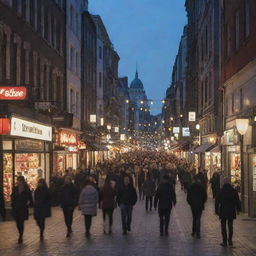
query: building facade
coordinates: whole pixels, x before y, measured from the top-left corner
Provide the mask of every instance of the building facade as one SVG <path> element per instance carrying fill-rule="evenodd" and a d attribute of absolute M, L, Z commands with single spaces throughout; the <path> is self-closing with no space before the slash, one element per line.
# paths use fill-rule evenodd
<path fill-rule="evenodd" d="M 255 99 L 256 59 L 256 51 L 255 47 L 256 39 L 256 22 L 254 18 L 256 13 L 256 5 L 255 1 L 240 0 L 236 1 L 224 0 L 222 12 L 222 77 L 224 97 L 224 103 L 223 108 L 225 115 L 223 122 L 224 128 L 223 145 L 224 163 L 224 169 L 227 175 L 231 177 L 232 184 L 237 188 L 241 195 L 244 210 L 249 213 L 249 216 L 256 217 L 256 172 L 255 165 L 256 161 L 255 148 L 255 125 L 256 103 Z M 237 119 L 242 119 L 249 125 L 245 127 L 244 135 L 241 135 Z"/>

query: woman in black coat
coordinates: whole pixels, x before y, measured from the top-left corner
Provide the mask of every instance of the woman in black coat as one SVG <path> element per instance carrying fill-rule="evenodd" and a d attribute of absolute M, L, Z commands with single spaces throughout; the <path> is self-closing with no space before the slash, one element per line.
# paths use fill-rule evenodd
<path fill-rule="evenodd" d="M 40 179 L 38 182 L 38 185 L 35 191 L 34 196 L 34 220 L 35 218 L 37 224 L 40 229 L 40 239 L 43 240 L 44 236 L 45 222 L 45 218 L 46 218 L 51 216 L 51 207 L 50 192 L 46 183 L 44 179 Z"/>
<path fill-rule="evenodd" d="M 33 204 L 32 194 L 25 180 L 24 176 L 19 176 L 17 179 L 17 184 L 13 189 L 11 197 L 11 204 L 13 212 L 14 220 L 15 218 L 17 228 L 19 232 L 19 236 L 18 243 L 22 243 L 23 241 L 24 225 L 24 220 L 28 220 L 29 214 L 29 209 L 28 211 L 29 205 Z"/>
<path fill-rule="evenodd" d="M 226 180 L 224 185 L 220 192 L 216 198 L 215 205 L 215 211 L 216 213 L 219 217 L 221 221 L 221 227 L 222 231 L 223 243 L 221 243 L 221 246 L 227 246 L 227 240 L 230 246 L 234 245 L 233 244 L 232 240 L 233 234 L 233 220 L 236 219 L 236 215 L 241 211 L 241 204 L 238 193 L 231 185 L 228 180 Z M 227 231 L 226 226 L 228 223 L 229 233 L 228 240 L 227 237 Z"/>

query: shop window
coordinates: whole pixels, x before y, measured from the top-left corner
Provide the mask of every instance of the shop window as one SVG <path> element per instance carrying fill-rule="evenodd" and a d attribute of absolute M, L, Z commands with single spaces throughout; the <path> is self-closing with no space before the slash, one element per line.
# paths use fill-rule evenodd
<path fill-rule="evenodd" d="M 230 153 L 230 168 L 231 182 L 234 187 L 235 188 L 236 188 L 238 192 L 240 192 L 241 182 L 241 163 L 240 154 L 236 153 Z"/>
<path fill-rule="evenodd" d="M 4 193 L 4 197 L 6 201 L 10 201 L 11 200 L 11 196 L 13 184 L 13 163 L 12 154 L 8 153 L 4 153 L 6 154 L 3 154 L 3 181 Z"/>
<path fill-rule="evenodd" d="M 12 150 L 12 141 L 3 141 L 3 150 Z"/>

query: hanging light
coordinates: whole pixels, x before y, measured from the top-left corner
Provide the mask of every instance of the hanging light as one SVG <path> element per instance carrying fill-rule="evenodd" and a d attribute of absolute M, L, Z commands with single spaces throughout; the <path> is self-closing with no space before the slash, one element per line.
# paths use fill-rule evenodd
<path fill-rule="evenodd" d="M 200 130 L 200 124 L 196 124 L 196 129 L 199 130 Z"/>
<path fill-rule="evenodd" d="M 127 105 L 129 102 L 128 98 L 126 101 Z"/>
<path fill-rule="evenodd" d="M 110 130 L 111 130 L 111 125 L 107 125 L 107 129 Z"/>
<path fill-rule="evenodd" d="M 165 104 L 166 101 L 164 100 L 162 100 L 162 104 Z"/>
<path fill-rule="evenodd" d="M 155 104 L 153 103 L 155 102 L 151 101 L 151 105 Z"/>
<path fill-rule="evenodd" d="M 238 131 L 240 134 L 241 135 L 245 135 L 247 131 L 249 124 L 249 119 L 236 119 L 236 127 Z"/>
<path fill-rule="evenodd" d="M 144 101 L 140 101 L 141 104 L 144 104 Z"/>

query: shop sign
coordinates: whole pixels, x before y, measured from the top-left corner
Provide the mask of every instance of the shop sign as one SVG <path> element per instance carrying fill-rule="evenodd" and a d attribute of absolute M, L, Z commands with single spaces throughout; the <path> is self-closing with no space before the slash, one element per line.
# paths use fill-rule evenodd
<path fill-rule="evenodd" d="M 224 131 L 224 145 L 233 145 L 235 144 L 235 140 L 234 129 L 232 129 L 230 130 Z"/>
<path fill-rule="evenodd" d="M 59 142 L 61 145 L 76 146 L 77 146 L 78 142 L 77 141 L 77 135 L 74 133 L 73 133 L 66 131 L 60 131 L 59 136 Z"/>
<path fill-rule="evenodd" d="M 44 151 L 44 142 L 32 140 L 15 140 L 15 148 L 16 150 L 31 151 L 31 150 L 38 151 Z"/>
<path fill-rule="evenodd" d="M 180 133 L 180 127 L 173 127 L 173 133 Z"/>
<path fill-rule="evenodd" d="M 48 141 L 52 141 L 52 128 L 51 126 L 47 126 L 32 122 L 21 119 L 20 118 L 12 117 L 11 120 L 11 130 L 10 134 L 14 136 L 24 137 L 34 139 Z"/>
<path fill-rule="evenodd" d="M 183 127 L 182 130 L 182 135 L 183 137 L 187 137 L 190 136 L 190 132 L 189 127 Z"/>
<path fill-rule="evenodd" d="M 26 87 L 0 87 L 0 100 L 24 100 L 26 97 Z"/>
<path fill-rule="evenodd" d="M 195 122 L 196 120 L 196 112 L 189 112 L 189 121 L 191 122 Z"/>
<path fill-rule="evenodd" d="M 90 114 L 90 123 L 96 123 L 97 119 L 96 121 L 96 115 L 92 114 L 91 116 Z"/>

